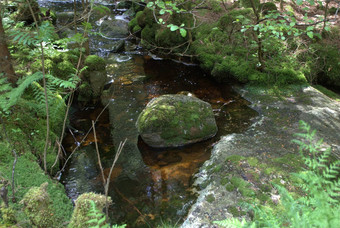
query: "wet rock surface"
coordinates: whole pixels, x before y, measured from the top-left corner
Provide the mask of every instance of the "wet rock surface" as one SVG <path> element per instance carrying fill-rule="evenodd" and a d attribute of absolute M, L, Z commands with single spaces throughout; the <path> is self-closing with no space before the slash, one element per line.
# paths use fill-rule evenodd
<path fill-rule="evenodd" d="M 259 157 L 263 156 L 276 158 L 286 155 L 290 155 L 294 156 L 298 154 L 298 146 L 290 141 L 295 138 L 293 134 L 299 132 L 299 121 L 302 120 L 310 124 L 312 129 L 316 129 L 318 138 L 324 138 L 323 148 L 331 147 L 333 155 L 338 158 L 340 157 L 340 137 L 338 133 L 340 128 L 340 103 L 333 100 L 327 97 L 311 87 L 304 87 L 284 95 L 276 96 L 270 95 L 264 90 L 248 87 L 250 88 L 235 88 L 244 98 L 252 102 L 250 106 L 260 114 L 249 129 L 242 133 L 236 133 L 222 137 L 218 143 L 213 148 L 211 157 L 202 167 L 196 175 L 195 185 L 198 190 L 199 197 L 196 202 L 191 208 L 187 218 L 182 226 L 183 228 L 192 227 L 217 227 L 212 221 L 223 220 L 234 216 L 231 208 L 237 206 L 237 202 L 244 198 L 238 189 L 231 191 L 221 184 L 221 176 L 225 175 L 225 170 L 229 170 L 233 169 L 231 163 L 225 161 L 230 155 L 237 155 L 248 157 L 252 156 Z M 251 183 L 251 175 L 247 172 L 236 174 L 247 182 Z M 250 184 L 251 188 L 257 187 Z"/>

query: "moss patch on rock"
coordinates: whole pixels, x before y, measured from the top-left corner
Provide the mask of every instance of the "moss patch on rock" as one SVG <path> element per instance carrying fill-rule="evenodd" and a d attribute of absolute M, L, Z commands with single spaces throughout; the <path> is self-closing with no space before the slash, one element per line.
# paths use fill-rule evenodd
<path fill-rule="evenodd" d="M 105 60 L 102 58 L 98 56 L 94 55 L 89 55 L 85 60 L 84 64 L 88 67 L 87 70 L 90 71 L 101 71 L 105 70 L 106 64 Z"/>
<path fill-rule="evenodd" d="M 93 217 L 89 215 L 91 205 L 90 201 L 93 201 L 95 203 L 96 207 L 99 211 L 103 210 L 106 204 L 106 200 L 105 196 L 91 192 L 89 193 L 85 193 L 79 196 L 75 203 L 75 207 L 74 211 L 72 215 L 71 221 L 68 227 L 73 228 L 81 228 L 92 227 L 90 223 L 87 222 L 92 219 L 93 219 Z M 112 202 L 112 201 L 110 197 L 107 200 L 109 206 Z"/>
<path fill-rule="evenodd" d="M 207 103 L 200 100 L 197 98 L 178 94 L 176 95 L 164 95 L 151 101 L 139 116 L 136 125 L 138 131 L 145 142 L 151 146 L 156 147 L 173 147 L 180 146 L 204 140 L 215 135 L 217 131 L 217 128 L 211 106 Z"/>

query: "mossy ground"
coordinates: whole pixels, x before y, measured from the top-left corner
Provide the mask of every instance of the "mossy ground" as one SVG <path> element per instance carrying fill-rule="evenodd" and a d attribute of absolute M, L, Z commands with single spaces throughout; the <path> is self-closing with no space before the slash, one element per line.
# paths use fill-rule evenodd
<path fill-rule="evenodd" d="M 300 190 L 294 186 L 299 180 L 291 178 L 291 173 L 300 171 L 304 168 L 304 163 L 298 154 L 287 154 L 283 156 L 272 157 L 271 155 L 264 154 L 254 157 L 245 157 L 237 155 L 232 155 L 226 158 L 224 165 L 212 165 L 207 168 L 208 172 L 215 176 L 219 176 L 220 184 L 229 192 L 235 192 L 240 194 L 242 200 L 238 202 L 257 202 L 264 206 L 271 207 L 276 210 L 275 204 L 271 198 L 272 194 L 277 194 L 274 184 L 284 186 L 297 194 L 300 194 Z M 246 213 L 240 209 L 239 205 L 237 205 L 228 207 L 228 212 L 237 217 L 245 215 Z M 209 202 L 211 201 L 212 195 L 208 195 L 205 199 Z M 228 169 L 224 168 L 221 169 L 222 166 L 230 167 Z M 220 167 L 217 171 L 216 167 Z"/>
<path fill-rule="evenodd" d="M 15 221 L 28 221 L 27 217 L 22 210 L 23 205 L 18 204 L 31 187 L 38 187 L 43 183 L 48 182 L 48 186 L 47 191 L 53 204 L 52 207 L 58 221 L 52 227 L 62 227 L 64 222 L 68 221 L 71 215 L 73 208 L 72 203 L 65 193 L 64 187 L 59 183 L 52 180 L 49 176 L 45 175 L 39 164 L 42 165 L 46 131 L 46 121 L 43 114 L 37 115 L 32 108 L 29 108 L 26 101 L 22 99 L 13 110 L 13 114 L 4 119 L 4 123 L 1 128 L 0 155 L 0 179 L 10 181 L 12 177 L 12 167 L 14 159 L 12 151 L 14 148 L 18 156 L 14 174 L 15 188 L 15 193 L 16 203 L 10 202 L 10 207 L 14 212 Z M 61 132 L 61 128 L 52 126 L 61 126 L 64 118 L 56 118 L 60 115 L 63 116 L 65 112 L 60 112 L 51 122 L 50 142 L 50 146 L 47 151 L 47 167 L 49 172 L 54 175 L 55 171 L 59 169 L 58 163 L 52 168 L 57 156 L 56 151 L 53 147 L 56 138 Z M 13 195 L 9 185 L 9 198 Z M 0 225 L 2 221 L 0 212 Z M 10 143 L 6 140 L 9 139 Z"/>

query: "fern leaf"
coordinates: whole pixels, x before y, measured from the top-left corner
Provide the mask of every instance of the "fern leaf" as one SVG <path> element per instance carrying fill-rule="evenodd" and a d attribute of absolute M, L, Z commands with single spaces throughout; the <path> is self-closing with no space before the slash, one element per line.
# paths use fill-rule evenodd
<path fill-rule="evenodd" d="M 13 89 L 9 94 L 9 100 L 6 107 L 3 108 L 6 110 L 7 110 L 11 107 L 16 104 L 17 100 L 21 97 L 26 88 L 28 88 L 31 84 L 32 82 L 40 80 L 43 76 L 41 72 L 37 72 L 27 77 L 26 77 L 17 88 Z"/>

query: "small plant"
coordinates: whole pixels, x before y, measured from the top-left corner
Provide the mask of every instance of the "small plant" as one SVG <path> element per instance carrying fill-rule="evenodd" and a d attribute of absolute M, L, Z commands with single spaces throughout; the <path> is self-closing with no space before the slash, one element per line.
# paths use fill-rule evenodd
<path fill-rule="evenodd" d="M 91 219 L 86 223 L 90 225 L 90 228 L 124 228 L 127 226 L 125 225 L 114 225 L 110 226 L 110 225 L 106 223 L 106 217 L 104 213 L 97 209 L 95 204 L 93 200 L 90 200 L 90 206 L 88 214 L 88 217 L 93 217 L 93 219 Z"/>
<path fill-rule="evenodd" d="M 213 223 L 223 226 L 234 227 L 323 227 L 337 227 L 340 222 L 340 206 L 339 201 L 340 181 L 338 177 L 340 168 L 340 160 L 331 161 L 331 153 L 330 148 L 323 152 L 321 149 L 322 139 L 315 143 L 315 135 L 316 131 L 311 129 L 310 125 L 300 120 L 300 128 L 305 132 L 295 134 L 303 140 L 292 140 L 300 146 L 299 152 L 307 168 L 301 172 L 292 174 L 292 176 L 297 177 L 298 186 L 302 192 L 299 197 L 295 197 L 285 188 L 274 184 L 281 196 L 280 206 L 282 206 L 282 211 L 277 213 L 273 209 L 259 205 L 245 205 L 254 212 L 254 217 L 253 221 L 248 222 L 244 219 L 241 221 L 235 218 L 219 221 Z"/>

